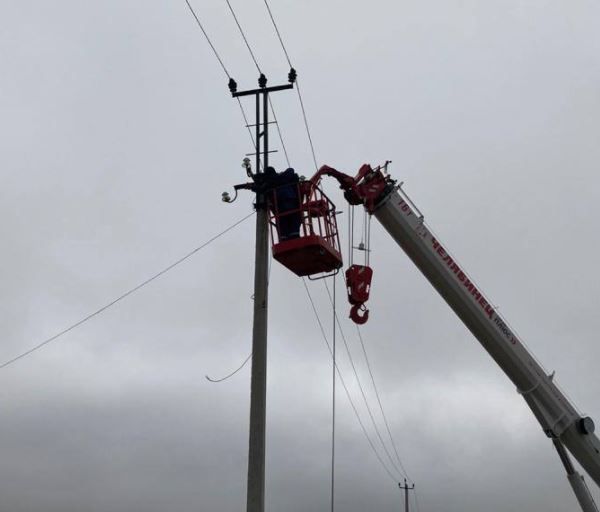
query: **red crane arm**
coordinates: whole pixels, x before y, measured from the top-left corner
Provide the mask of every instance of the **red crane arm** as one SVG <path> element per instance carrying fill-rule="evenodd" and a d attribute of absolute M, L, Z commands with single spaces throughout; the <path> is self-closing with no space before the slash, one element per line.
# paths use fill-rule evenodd
<path fill-rule="evenodd" d="M 326 165 L 322 166 L 310 180 L 313 185 L 317 186 L 323 176 L 328 176 L 337 180 L 341 188 L 344 192 L 345 199 L 352 205 L 364 205 L 371 214 L 374 210 L 375 204 L 386 188 L 395 184 L 394 180 L 384 174 L 380 166 L 373 169 L 369 164 L 363 164 L 360 168 L 357 174 L 353 177 Z"/>

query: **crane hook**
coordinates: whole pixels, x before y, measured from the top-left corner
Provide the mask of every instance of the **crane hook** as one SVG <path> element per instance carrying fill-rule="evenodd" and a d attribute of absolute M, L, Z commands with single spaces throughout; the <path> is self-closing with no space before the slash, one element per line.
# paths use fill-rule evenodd
<path fill-rule="evenodd" d="M 362 304 L 356 304 L 351 307 L 350 313 L 350 317 L 355 323 L 360 325 L 364 324 L 368 321 L 369 315 L 369 310 L 364 306 L 366 305 Z"/>

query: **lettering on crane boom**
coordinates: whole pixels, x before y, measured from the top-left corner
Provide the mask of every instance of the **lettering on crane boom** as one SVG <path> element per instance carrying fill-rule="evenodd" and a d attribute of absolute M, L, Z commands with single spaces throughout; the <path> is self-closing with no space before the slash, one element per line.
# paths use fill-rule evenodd
<path fill-rule="evenodd" d="M 513 345 L 517 345 L 517 339 L 504 321 L 499 315 L 495 313 L 493 306 L 489 304 L 477 287 L 467 276 L 460 267 L 447 252 L 441 244 L 428 230 L 425 230 L 427 234 L 421 233 L 422 238 L 429 239 L 430 237 L 433 250 L 441 260 L 445 263 L 447 267 L 455 276 L 457 280 L 466 290 L 472 297 L 489 319 L 493 321 L 496 327 L 509 342 Z M 401 198 L 398 205 L 407 218 L 413 216 L 412 208 Z"/>
<path fill-rule="evenodd" d="M 451 271 L 455 274 L 461 283 L 469 292 L 473 296 L 475 300 L 486 313 L 490 319 L 493 319 L 494 310 L 474 284 L 467 277 L 450 255 L 445 250 L 439 242 L 433 237 L 432 239 L 433 248 L 446 264 Z"/>
<path fill-rule="evenodd" d="M 401 199 L 396 203 L 409 223 L 423 241 L 427 240 L 426 245 L 427 249 L 433 250 L 455 278 L 466 290 L 477 303 L 481 309 L 492 322 L 492 324 L 515 349 L 520 349 L 523 354 L 520 358 L 527 366 L 532 373 L 532 382 L 536 382 L 535 386 L 528 391 L 519 390 L 519 392 L 525 394 L 533 391 L 540 384 L 550 383 L 550 386 L 544 386 L 558 403 L 562 412 L 552 417 L 546 422 L 540 420 L 544 429 L 548 435 L 558 435 L 566 429 L 574 420 L 578 418 L 578 414 L 555 386 L 551 384 L 551 379 L 527 351 L 502 318 L 487 301 L 483 295 L 472 281 L 466 275 L 459 266 L 425 226 L 422 217 L 415 216 L 411 207 L 404 199 Z"/>
<path fill-rule="evenodd" d="M 454 260 L 445 250 L 441 244 L 432 236 L 431 238 L 434 251 L 440 256 L 447 266 L 456 276 L 458 280 L 467 290 L 481 308 L 491 320 L 493 320 L 497 327 L 512 344 L 516 344 L 516 339 L 504 321 L 498 315 L 494 315 L 494 309 L 487 301 L 483 295 L 476 286 L 465 274 Z"/>

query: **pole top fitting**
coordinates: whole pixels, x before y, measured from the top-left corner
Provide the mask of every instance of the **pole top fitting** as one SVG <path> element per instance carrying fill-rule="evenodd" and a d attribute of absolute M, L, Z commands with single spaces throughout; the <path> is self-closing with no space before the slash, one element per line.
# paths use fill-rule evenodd
<path fill-rule="evenodd" d="M 267 83 L 267 79 L 265 75 L 262 73 L 261 73 L 258 80 L 259 87 L 264 89 L 265 88 L 266 88 Z"/>
<path fill-rule="evenodd" d="M 237 82 L 232 78 L 230 78 L 228 84 L 229 89 L 232 94 L 235 94 L 237 91 Z"/>
<path fill-rule="evenodd" d="M 297 78 L 297 74 L 296 70 L 292 67 L 289 72 L 288 75 L 288 80 L 291 84 L 295 83 Z"/>
<path fill-rule="evenodd" d="M 242 167 L 244 168 L 248 177 L 252 178 L 252 168 L 250 159 L 246 157 L 246 158 L 243 159 Z"/>

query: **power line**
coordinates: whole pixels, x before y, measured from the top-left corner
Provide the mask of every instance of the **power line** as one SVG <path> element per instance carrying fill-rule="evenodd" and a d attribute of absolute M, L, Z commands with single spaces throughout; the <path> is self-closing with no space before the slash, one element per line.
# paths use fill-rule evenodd
<path fill-rule="evenodd" d="M 291 60 L 288 53 L 284 43 L 282 37 L 278 28 L 267 0 L 264 0 L 265 5 L 267 9 L 268 13 L 277 35 L 285 55 L 287 61 L 290 66 L 290 67 L 294 67 L 291 64 Z"/>
<path fill-rule="evenodd" d="M 309 126 L 305 107 L 300 88 L 299 80 L 297 78 L 296 83 L 296 88 L 303 116 L 304 124 L 306 130 L 314 164 L 316 169 L 318 170 L 318 165 L 313 140 Z M 267 0 L 264 0 L 265 5 L 274 28 L 290 68 L 293 68 L 292 62 L 282 37 Z"/>
<path fill-rule="evenodd" d="M 276 115 L 270 94 L 268 98 L 269 103 L 274 120 L 275 124 L 282 147 L 288 167 L 292 167 L 291 166 L 288 154 L 287 149 L 284 142 L 281 129 Z"/>
<path fill-rule="evenodd" d="M 254 63 L 259 73 L 262 73 L 261 69 L 256 58 L 254 53 L 242 28 L 234 11 L 229 0 L 225 0 L 227 4 L 237 26 L 249 52 Z"/>
<path fill-rule="evenodd" d="M 385 445 L 374 418 L 354 364 L 351 354 L 334 307 L 334 317 L 339 327 L 358 384 L 370 417 L 382 445 L 393 467 L 398 471 L 408 475 L 400 458 L 383 408 L 370 365 L 360 330 L 358 332 L 371 378 L 385 425 L 397 459 L 403 471 L 398 469 Z M 318 169 L 316 154 L 304 103 L 299 84 L 297 80 L 296 88 L 302 112 L 305 127 L 315 167 Z M 229 0 L 225 0 L 252 59 L 258 71 L 262 73 L 260 66 L 250 44 Z M 231 78 L 229 73 L 210 38 L 188 0 L 184 0 L 203 33 L 227 77 Z M 264 0 L 265 5 L 288 64 L 293 67 L 290 57 L 268 2 Z M 290 166 L 290 162 L 281 131 L 271 99 L 269 97 L 269 103 L 271 109 L 288 166 Z M 375 449 L 364 427 L 342 378 L 336 363 L 334 353 L 332 353 L 334 360 L 334 367 L 339 375 L 363 430 L 373 449 Z M 319 318 L 306 283 L 304 282 L 305 287 L 320 325 Z M 238 97 L 239 105 L 246 124 L 249 124 L 241 102 Z M 239 371 L 246 363 L 247 359 L 242 366 L 226 377 L 217 381 L 225 380 Z M 247 128 L 255 148 L 256 144 L 249 128 Z M 386 471 L 393 478 L 388 469 L 384 464 Z M 383 464 L 376 450 L 374 451 Z M 322 334 L 325 335 L 321 325 Z M 327 287 L 330 300 L 331 296 Z"/>
<path fill-rule="evenodd" d="M 316 156 L 313 142 L 310 130 L 308 123 L 307 116 L 302 97 L 300 88 L 300 84 L 298 79 L 296 79 L 296 89 L 301 107 L 305 128 L 307 133 L 308 139 L 310 146 L 313 160 L 316 170 L 318 170 L 318 165 Z"/>
<path fill-rule="evenodd" d="M 261 69 L 254 52 L 240 23 L 238 18 L 229 0 L 225 0 L 228 7 L 237 26 L 241 36 L 257 69 L 259 73 L 263 73 Z M 288 167 L 291 166 L 286 146 L 284 142 L 281 130 L 270 95 L 268 98 L 269 104 L 277 130 Z M 237 98 L 241 105 L 241 102 L 239 98 Z"/>
<path fill-rule="evenodd" d="M 369 416 L 381 445 L 389 460 L 392 466 L 397 472 L 406 476 L 406 472 L 401 471 L 395 463 L 384 441 L 376 422 L 368 400 L 360 379 L 346 338 L 337 314 L 336 313 L 335 317 L 351 366 Z M 324 280 L 324 283 L 330 302 L 332 301 L 332 297 L 326 282 Z"/>
<path fill-rule="evenodd" d="M 224 72 L 228 78 L 232 78 L 231 77 L 224 63 L 211 40 L 199 18 L 190 3 L 189 0 L 185 0 L 188 8 L 195 19 L 197 24 L 204 35 L 214 54 L 221 66 Z"/>
<path fill-rule="evenodd" d="M 374 388 L 381 413 L 397 460 L 402 471 L 400 471 L 393 461 L 391 456 L 385 445 L 370 408 L 359 378 L 347 343 L 339 321 L 335 315 L 355 376 L 369 414 L 381 443 L 388 457 L 394 468 L 408 477 L 408 474 L 402 462 L 387 419 L 375 381 L 361 333 L 357 325 L 357 330 L 371 379 Z M 314 145 L 300 88 L 299 82 L 297 79 L 296 87 L 301 108 L 305 127 L 315 167 L 318 171 L 318 165 Z M 290 56 L 269 4 L 267 0 L 263 0 L 286 59 L 290 67 L 293 67 Z M 330 301 L 331 297 L 326 281 L 324 281 Z"/>
<path fill-rule="evenodd" d="M 340 381 L 363 433 L 376 457 L 385 471 L 392 481 L 396 484 L 397 480 L 386 465 L 376 449 L 374 444 L 369 435 L 349 391 L 338 365 L 336 363 L 335 367 Z M 304 278 L 301 278 L 318 325 L 322 336 L 331 356 L 333 357 L 333 352 L 318 313 L 312 296 Z"/>
<path fill-rule="evenodd" d="M 358 335 L 369 373 L 377 399 L 379 406 L 390 441 L 399 464 L 406 476 L 409 477 L 408 473 L 405 468 L 399 455 L 398 449 L 391 432 L 387 418 L 382 403 L 367 353 L 362 334 L 358 325 L 356 327 Z"/>
<path fill-rule="evenodd" d="M 195 11 L 188 0 L 185 0 L 187 6 L 190 12 L 194 18 L 198 26 L 204 35 L 209 45 L 228 79 L 231 79 L 231 76 L 228 71 L 222 59 L 216 49 L 213 43 Z M 252 134 L 247 117 L 240 99 L 237 97 L 237 101 L 247 128 L 250 138 L 252 142 L 252 146 L 256 149 L 256 143 Z"/>
<path fill-rule="evenodd" d="M 336 366 L 337 362 L 336 357 L 336 288 L 336 275 L 334 274 L 333 279 L 333 299 L 332 310 L 333 314 L 332 323 L 332 344 L 333 348 L 332 353 L 332 439 L 331 462 L 331 512 L 334 512 L 335 506 L 335 447 L 336 421 Z"/>
<path fill-rule="evenodd" d="M 406 471 L 401 461 L 394 443 L 392 444 L 402 471 L 399 470 L 392 458 L 379 431 L 361 383 L 345 337 L 334 307 L 334 317 L 339 327 L 350 362 L 370 417 L 378 437 L 393 467 L 399 472 L 408 476 Z M 312 137 L 307 117 L 306 110 L 302 96 L 298 80 L 297 79 L 296 87 L 301 108 L 305 126 L 315 167 L 318 171 L 318 165 Z M 289 53 L 284 42 L 280 31 L 274 17 L 268 1 L 264 0 L 264 3 L 281 46 L 289 66 L 293 67 Z M 331 297 L 327 283 L 324 281 L 330 301 Z M 384 414 L 384 420 L 389 433 L 389 427 L 387 420 Z M 377 397 L 382 411 L 381 401 L 377 392 Z M 369 366 L 369 371 L 372 377 L 371 370 Z"/>
<path fill-rule="evenodd" d="M 130 289 L 112 301 L 56 334 L 24 352 L 0 365 L 0 370 L 27 356 L 38 350 L 100 314 L 111 307 L 139 290 L 166 273 L 209 245 L 213 242 L 239 225 L 255 213 L 252 212 L 194 249 L 165 268 L 136 286 Z"/>
<path fill-rule="evenodd" d="M 419 504 L 418 495 L 416 488 L 416 486 L 415 485 L 414 491 L 414 495 L 417 512 L 420 512 L 420 508 Z"/>
<path fill-rule="evenodd" d="M 249 134 L 250 138 L 252 142 L 252 146 L 254 147 L 255 151 L 257 151 L 257 144 L 255 140 L 249 125 L 249 123 L 242 104 L 240 99 L 236 98 L 238 103 Z"/>

